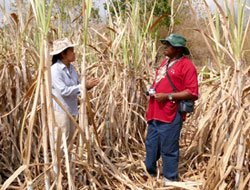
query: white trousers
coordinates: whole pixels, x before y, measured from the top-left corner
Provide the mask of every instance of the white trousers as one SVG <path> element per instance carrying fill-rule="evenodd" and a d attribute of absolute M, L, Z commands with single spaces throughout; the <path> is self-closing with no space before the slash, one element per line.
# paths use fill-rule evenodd
<path fill-rule="evenodd" d="M 62 142 L 63 134 L 65 134 L 67 142 L 67 146 L 68 146 L 73 137 L 75 130 L 75 126 L 70 118 L 69 118 L 67 114 L 56 111 L 55 112 L 55 119 L 57 124 L 54 128 L 55 142 L 56 144 L 59 143 L 61 144 L 61 150 L 62 152 L 63 148 Z M 62 134 L 61 138 L 61 142 L 57 142 L 59 127 L 61 130 L 61 134 Z"/>

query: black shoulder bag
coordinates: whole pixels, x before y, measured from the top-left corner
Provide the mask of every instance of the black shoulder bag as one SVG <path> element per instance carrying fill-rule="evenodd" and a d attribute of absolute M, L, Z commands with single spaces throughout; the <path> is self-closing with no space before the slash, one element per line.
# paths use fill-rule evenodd
<path fill-rule="evenodd" d="M 194 111 L 194 101 L 190 100 L 179 100 L 178 103 L 178 111 L 182 113 L 190 113 Z M 174 92 L 177 92 L 175 87 L 172 82 L 168 74 L 168 70 L 167 68 L 166 74 L 170 83 L 172 87 Z"/>

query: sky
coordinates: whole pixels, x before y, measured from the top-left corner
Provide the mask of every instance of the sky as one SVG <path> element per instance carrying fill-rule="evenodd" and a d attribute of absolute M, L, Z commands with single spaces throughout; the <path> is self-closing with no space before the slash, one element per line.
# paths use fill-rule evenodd
<path fill-rule="evenodd" d="M 92 1 L 96 3 L 95 4 L 99 9 L 99 13 L 101 17 L 102 18 L 106 19 L 106 15 L 103 4 L 106 3 L 106 0 L 94 0 Z"/>
<path fill-rule="evenodd" d="M 106 17 L 106 15 L 103 5 L 106 1 L 107 0 L 93 0 L 94 4 L 99 8 L 99 13 L 101 17 L 105 19 Z M 15 2 L 15 0 L 0 0 L 0 4 L 2 7 L 5 1 L 6 12 L 10 13 L 10 6 L 11 2 Z M 206 0 L 206 1 L 210 7 L 211 10 L 214 11 L 214 6 L 215 8 L 213 0 Z M 249 6 L 249 10 L 248 8 L 247 13 L 245 17 L 247 18 L 248 14 L 249 16 L 250 9 L 249 11 L 250 7 L 250 0 L 247 0 L 246 3 Z M 1 22 L 2 24 L 3 14 L 0 8 L 0 24 Z M 217 0 L 218 2 L 218 3 L 222 5 L 222 0 Z M 239 0 L 234 0 L 235 2 L 235 3 Z"/>
<path fill-rule="evenodd" d="M 103 4 L 107 1 L 105 0 L 93 0 L 94 4 L 99 8 L 99 13 L 101 17 L 101 18 L 105 18 L 106 16 Z M 10 7 L 11 3 L 15 2 L 15 0 L 0 0 L 0 4 L 3 8 L 4 4 L 5 1 L 5 9 L 7 13 L 10 13 L 11 12 Z M 0 8 L 0 22 L 2 22 L 3 17 L 3 13 Z"/>
<path fill-rule="evenodd" d="M 5 4 L 5 9 L 9 14 L 10 12 L 10 6 L 11 2 L 15 1 L 13 0 L 0 0 L 0 4 L 3 8 L 4 6 L 4 2 Z M 1 9 L 0 10 L 0 23 L 2 23 L 3 15 L 3 13 Z"/>

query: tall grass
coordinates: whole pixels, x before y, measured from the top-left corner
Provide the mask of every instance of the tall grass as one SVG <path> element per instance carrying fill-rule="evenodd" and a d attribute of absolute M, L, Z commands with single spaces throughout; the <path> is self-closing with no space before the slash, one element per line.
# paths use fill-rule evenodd
<path fill-rule="evenodd" d="M 249 188 L 249 170 L 244 170 L 248 167 L 249 157 L 249 150 L 246 146 L 247 139 L 249 139 L 249 110 L 249 96 L 244 94 L 249 93 L 249 74 L 248 74 L 250 67 L 244 63 L 244 45 L 246 41 L 246 35 L 249 28 L 250 18 L 248 18 L 246 27 L 244 24 L 244 17 L 246 1 L 237 1 L 236 5 L 238 8 L 237 20 L 235 20 L 234 9 L 234 1 L 223 1 L 224 8 L 214 1 L 217 8 L 215 16 L 211 14 L 208 6 L 205 0 L 203 1 L 207 11 L 207 30 L 199 29 L 214 59 L 213 61 L 217 64 L 217 70 L 219 74 L 219 81 L 214 83 L 216 88 L 207 89 L 206 94 L 209 90 L 214 96 L 203 96 L 197 109 L 201 112 L 206 111 L 205 117 L 199 113 L 194 115 L 198 129 L 194 136 L 194 139 L 186 154 L 189 154 L 195 150 L 201 155 L 205 153 L 210 154 L 205 174 L 206 178 L 205 189 L 245 189 Z M 200 26 L 197 15 L 191 5 L 191 1 L 189 1 L 193 13 L 197 19 L 197 26 Z"/>
<path fill-rule="evenodd" d="M 137 1 L 127 5 L 127 10 L 124 16 L 120 10 L 115 10 L 115 16 L 108 15 L 108 24 L 101 29 L 96 29 L 89 21 L 91 14 L 92 0 L 82 2 L 82 16 L 70 22 L 80 25 L 65 32 L 56 27 L 59 18 L 53 16 L 58 13 L 53 11 L 53 0 L 48 6 L 45 1 L 30 0 L 25 7 L 31 7 L 30 11 L 23 12 L 23 3 L 18 0 L 18 13 L 14 20 L 9 18 L 2 7 L 8 22 L 5 31 L 0 33 L 0 38 L 8 42 L 0 44 L 0 90 L 0 113 L 0 164 L 2 180 L 1 190 L 9 188 L 16 189 L 81 189 L 162 189 L 162 179 L 160 175 L 154 179 L 150 178 L 146 182 L 142 177 L 145 170 L 144 162 L 145 152 L 144 145 L 147 125 L 144 116 L 147 109 L 148 98 L 144 93 L 153 80 L 158 50 L 157 41 L 149 31 L 160 21 L 153 17 L 154 7 L 143 15 L 138 14 L 141 8 Z M 207 28 L 203 30 L 197 21 L 199 30 L 207 44 L 213 58 L 213 62 L 217 64 L 212 73 L 205 71 L 199 75 L 199 80 L 207 80 L 206 72 L 211 76 L 201 89 L 201 96 L 196 108 L 196 112 L 188 118 L 183 130 L 181 143 L 180 182 L 171 183 L 164 189 L 173 189 L 177 186 L 181 189 L 245 189 L 249 188 L 249 111 L 249 67 L 244 62 L 244 44 L 249 23 L 246 28 L 242 28 L 242 20 L 233 21 L 234 17 L 230 15 L 229 9 L 223 9 L 218 6 L 217 17 L 212 15 L 207 7 Z M 75 124 L 77 130 L 71 143 L 67 146 L 65 136 L 59 136 L 64 145 L 64 155 L 60 155 L 58 151 L 60 145 L 49 134 L 55 125 L 51 100 L 59 101 L 51 93 L 50 64 L 49 50 L 50 42 L 59 37 L 70 37 L 80 45 L 75 48 L 77 59 L 74 64 L 78 71 L 85 89 L 86 76 L 100 79 L 100 84 L 88 92 L 82 91 L 80 101 L 80 116 L 76 120 L 68 113 Z M 178 1 L 172 1 L 172 24 L 175 14 L 174 3 Z M 107 1 L 108 9 L 113 6 L 111 1 Z M 69 155 L 74 159 L 69 161 Z M 181 6 L 177 5 L 177 11 Z M 170 30 L 175 31 L 173 26 Z M 239 11 L 245 8 L 241 7 Z"/>
<path fill-rule="evenodd" d="M 151 44 L 144 41 L 149 38 L 147 32 L 141 30 L 150 26 L 152 22 L 152 15 L 146 27 L 139 23 L 140 17 L 137 13 L 139 9 L 138 4 L 132 5 L 125 21 L 121 14 L 112 19 L 116 26 L 110 26 L 112 37 L 107 33 L 100 34 L 88 25 L 91 7 L 91 1 L 83 2 L 83 11 L 85 20 L 83 26 L 84 32 L 82 36 L 77 36 L 80 32 L 73 33 L 73 38 L 79 41 L 82 58 L 81 72 L 83 88 L 85 72 L 90 76 L 100 78 L 100 87 L 92 90 L 91 98 L 92 110 L 95 114 L 90 126 L 86 116 L 87 100 L 83 91 L 80 105 L 85 109 L 85 118 L 80 120 L 80 126 L 76 124 L 78 131 L 76 135 L 73 151 L 75 158 L 74 162 L 76 173 L 73 177 L 70 172 L 67 149 L 65 149 L 65 157 L 61 159 L 56 150 L 54 139 L 49 134 L 55 124 L 51 103 L 50 64 L 48 53 L 49 49 L 48 36 L 50 26 L 50 11 L 54 5 L 52 0 L 47 13 L 45 1 L 30 1 L 29 4 L 32 8 L 32 12 L 25 23 L 27 32 L 22 36 L 21 47 L 17 38 L 14 42 L 18 42 L 16 49 L 12 47 L 12 52 L 27 51 L 29 56 L 22 58 L 26 63 L 29 80 L 33 85 L 28 89 L 14 87 L 14 89 L 20 90 L 23 95 L 12 95 L 6 96 L 13 105 L 9 107 L 1 108 L 2 112 L 1 122 L 6 126 L 5 131 L 13 133 L 17 138 L 12 144 L 20 154 L 18 162 L 14 161 L 9 164 L 12 172 L 17 169 L 16 164 L 19 168 L 15 174 L 4 176 L 9 178 L 1 188 L 5 189 L 12 183 L 12 188 L 19 186 L 30 189 L 42 188 L 49 189 L 56 185 L 57 188 L 66 188 L 65 181 L 69 188 L 74 188 L 75 183 L 78 188 L 86 186 L 89 181 L 94 181 L 90 188 L 100 187 L 126 186 L 133 189 L 137 187 L 127 176 L 128 169 L 126 165 L 123 172 L 118 165 L 126 158 L 128 153 L 132 167 L 135 163 L 133 153 L 136 148 L 131 149 L 130 144 L 143 142 L 145 121 L 142 115 L 145 111 L 144 106 L 148 103 L 144 93 L 146 89 L 145 84 L 149 79 L 144 70 L 145 59 L 155 56 L 147 53 L 151 50 Z M 93 138 L 94 122 L 98 128 L 98 133 L 100 140 L 100 145 L 106 147 L 101 149 Z M 16 111 L 23 107 L 23 112 L 17 116 L 10 112 L 17 105 Z M 11 81 L 7 72 L 3 75 L 8 85 Z M 101 44 L 93 40 L 95 35 L 104 42 Z M 24 78 L 20 75 L 15 75 L 19 83 Z M 21 103 L 12 101 L 18 97 L 22 97 Z M 77 137 L 82 134 L 86 146 Z M 138 48 L 137 54 L 130 50 L 131 47 Z M 17 126 L 20 133 L 13 131 L 12 126 Z M 9 87 L 3 87 L 7 92 L 12 93 Z M 136 30 L 136 44 L 132 39 Z M 6 70 L 8 66 L 7 62 L 2 69 Z M 134 86 L 138 81 L 143 86 Z M 7 39 L 12 39 L 14 35 L 8 35 Z M 119 154 L 121 161 L 115 161 Z M 65 166 L 61 164 L 63 160 L 67 161 Z M 18 69 L 20 60 L 18 59 L 16 64 Z M 81 154 L 75 154 L 77 150 L 81 150 Z M 16 121 L 16 124 L 11 123 L 9 119 Z M 74 176 L 83 176 L 76 180 Z M 152 63 L 146 62 L 148 68 Z M 92 60 L 92 63 L 87 63 L 86 60 Z M 9 148 L 6 152 L 13 153 Z M 123 51 L 127 54 L 125 59 Z M 140 98 L 143 93 L 144 99 Z M 109 136 L 105 135 L 108 130 Z M 40 180 L 44 178 L 44 183 Z M 31 20 L 32 16 L 36 19 Z M 111 147 L 116 144 L 115 148 Z M 127 60 L 126 64 L 123 60 Z"/>

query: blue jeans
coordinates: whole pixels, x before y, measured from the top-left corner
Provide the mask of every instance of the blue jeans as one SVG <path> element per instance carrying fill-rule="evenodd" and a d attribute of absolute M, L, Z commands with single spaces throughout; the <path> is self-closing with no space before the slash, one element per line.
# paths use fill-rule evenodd
<path fill-rule="evenodd" d="M 157 172 L 156 171 L 156 162 L 162 155 L 163 167 L 163 173 L 165 178 L 175 181 L 178 177 L 178 173 L 179 151 L 179 139 L 183 121 L 181 115 L 178 111 L 172 123 L 168 123 L 162 122 L 156 120 L 152 120 L 148 122 L 148 129 L 146 141 L 146 159 L 145 163 L 148 173 L 153 176 L 156 176 Z"/>

